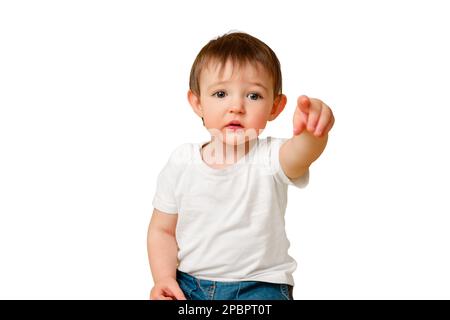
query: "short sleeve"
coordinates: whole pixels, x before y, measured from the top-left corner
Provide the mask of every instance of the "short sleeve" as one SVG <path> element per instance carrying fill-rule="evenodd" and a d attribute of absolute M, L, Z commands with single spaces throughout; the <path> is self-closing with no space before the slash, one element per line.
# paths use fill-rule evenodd
<path fill-rule="evenodd" d="M 181 173 L 185 165 L 190 160 L 190 154 L 189 152 L 190 144 L 184 144 L 176 149 L 171 155 L 167 163 L 158 175 L 155 194 L 152 203 L 153 207 L 163 212 L 170 214 L 178 214 L 178 208 L 175 191 L 176 182 L 178 181 Z"/>
<path fill-rule="evenodd" d="M 279 154 L 280 148 L 283 143 L 289 139 L 284 138 L 280 138 L 268 137 L 269 143 L 268 143 L 270 159 L 271 172 L 273 172 L 275 178 L 278 182 L 286 184 L 295 186 L 299 188 L 303 188 L 307 186 L 309 182 L 309 168 L 304 175 L 292 181 L 289 177 L 287 177 L 282 168 L 280 162 L 279 158 Z"/>
<path fill-rule="evenodd" d="M 158 175 L 156 189 L 154 197 L 152 203 L 153 207 L 165 213 L 174 214 L 178 213 L 175 196 L 173 183 L 174 179 L 173 171 L 171 167 L 171 163 L 169 161 L 166 165 Z"/>

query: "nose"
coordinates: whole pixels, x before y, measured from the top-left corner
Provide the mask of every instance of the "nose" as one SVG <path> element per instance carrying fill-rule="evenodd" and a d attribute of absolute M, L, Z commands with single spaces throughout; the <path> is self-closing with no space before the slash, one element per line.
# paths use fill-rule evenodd
<path fill-rule="evenodd" d="M 229 108 L 229 112 L 238 113 L 245 113 L 244 100 L 245 99 L 239 98 L 235 98 L 237 99 L 233 99 Z"/>

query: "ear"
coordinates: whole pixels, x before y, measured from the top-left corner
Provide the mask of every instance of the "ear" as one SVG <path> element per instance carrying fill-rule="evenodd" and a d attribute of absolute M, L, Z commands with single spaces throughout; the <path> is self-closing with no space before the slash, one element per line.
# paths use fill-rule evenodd
<path fill-rule="evenodd" d="M 287 102 L 287 97 L 283 94 L 279 94 L 274 100 L 274 101 L 271 112 L 269 116 L 268 120 L 271 121 L 277 118 L 279 114 L 283 111 L 285 107 Z"/>
<path fill-rule="evenodd" d="M 193 110 L 199 117 L 203 117 L 203 113 L 200 101 L 200 99 L 195 93 L 190 90 L 189 90 L 187 94 L 187 96 L 189 103 L 191 106 Z"/>

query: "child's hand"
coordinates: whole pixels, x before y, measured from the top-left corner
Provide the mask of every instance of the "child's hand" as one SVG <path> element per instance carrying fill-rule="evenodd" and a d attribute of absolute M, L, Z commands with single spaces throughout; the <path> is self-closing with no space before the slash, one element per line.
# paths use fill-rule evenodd
<path fill-rule="evenodd" d="M 167 278 L 162 280 L 155 284 L 151 291 L 150 296 L 150 300 L 186 300 L 186 299 L 183 293 L 176 280 L 172 278 Z"/>
<path fill-rule="evenodd" d="M 297 101 L 297 107 L 294 114 L 293 123 L 293 132 L 294 136 L 301 134 L 306 129 L 310 133 L 317 137 L 321 137 L 329 132 L 334 123 L 334 117 L 330 108 L 324 103 L 321 100 L 310 98 L 302 94 Z"/>

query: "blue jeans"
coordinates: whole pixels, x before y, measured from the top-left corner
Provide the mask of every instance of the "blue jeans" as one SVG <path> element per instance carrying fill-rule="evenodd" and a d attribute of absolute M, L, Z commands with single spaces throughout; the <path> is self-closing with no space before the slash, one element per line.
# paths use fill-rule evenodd
<path fill-rule="evenodd" d="M 293 286 L 286 284 L 280 284 L 256 281 L 223 282 L 206 280 L 196 278 L 186 273 L 177 270 L 177 281 L 184 294 L 188 300 L 294 300 L 292 294 L 293 290 Z"/>

